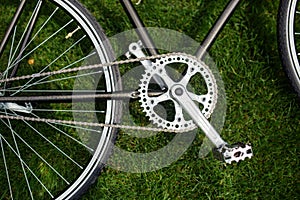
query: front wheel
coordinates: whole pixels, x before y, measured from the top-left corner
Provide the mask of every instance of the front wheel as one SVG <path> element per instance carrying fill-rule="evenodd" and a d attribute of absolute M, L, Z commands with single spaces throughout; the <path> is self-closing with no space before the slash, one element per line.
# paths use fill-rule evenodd
<path fill-rule="evenodd" d="M 300 68 L 299 64 L 300 48 L 300 6 L 298 0 L 281 0 L 279 9 L 278 18 L 278 33 L 279 49 L 281 58 L 285 71 L 293 86 L 299 97 L 300 95 Z"/>
<path fill-rule="evenodd" d="M 74 100 L 74 95 L 87 93 L 92 94 L 104 92 L 108 93 L 120 90 L 119 73 L 117 66 L 104 67 L 94 70 L 88 70 L 53 74 L 54 71 L 66 70 L 92 64 L 111 62 L 114 58 L 110 45 L 105 42 L 106 38 L 100 27 L 86 9 L 75 0 L 51 0 L 47 1 L 34 0 L 25 2 L 25 6 L 16 26 L 12 30 L 10 36 L 0 57 L 0 70 L 1 74 L 0 93 L 0 186 L 1 190 L 0 199 L 71 199 L 78 198 L 96 179 L 110 151 L 117 130 L 109 127 L 95 127 L 88 124 L 95 123 L 116 124 L 121 111 L 118 102 L 111 100 L 105 100 L 98 102 L 94 99 Z M 0 30 L 0 39 L 4 37 L 4 30 L 8 26 L 15 12 L 21 1 L 2 0 L 0 8 L 0 26 L 4 29 Z M 25 79 L 7 82 L 3 81 L 12 78 L 28 76 L 49 73 L 46 77 L 33 76 Z M 63 97 L 67 98 L 54 100 L 48 97 Z M 7 103 L 3 98 L 11 98 Z M 25 98 L 25 101 L 16 101 L 21 98 Z M 43 100 L 38 102 L 36 97 Z M 64 122 L 75 122 L 72 124 Z M 40 119 L 49 119 L 44 121 Z M 82 122 L 86 122 L 85 126 Z"/>

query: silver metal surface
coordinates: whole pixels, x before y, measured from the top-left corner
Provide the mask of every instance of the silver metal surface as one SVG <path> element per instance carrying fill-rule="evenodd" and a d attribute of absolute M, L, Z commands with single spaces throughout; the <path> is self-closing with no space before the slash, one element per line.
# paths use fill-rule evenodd
<path fill-rule="evenodd" d="M 189 83 L 193 76 L 198 75 L 202 77 L 205 81 L 204 85 L 208 89 L 202 94 L 198 94 L 194 93 L 191 87 L 188 92 L 194 102 L 196 102 L 203 107 L 201 111 L 206 118 L 209 118 L 215 107 L 218 95 L 216 81 L 212 73 L 206 65 L 195 58 L 190 56 L 177 55 L 175 56 L 169 56 L 158 59 L 151 65 L 153 65 L 151 69 L 146 70 L 140 82 L 140 88 L 139 90 L 141 99 L 140 100 L 143 110 L 153 123 L 160 127 L 170 129 L 180 129 L 186 127 L 193 127 L 197 125 L 189 117 L 185 116 L 181 105 L 171 97 L 170 92 L 171 87 L 176 84 L 182 84 L 185 89 L 190 86 Z M 149 91 L 151 91 L 150 84 L 155 84 L 154 77 L 158 77 L 163 80 L 167 87 L 166 92 L 160 96 L 150 97 Z M 186 65 L 186 69 L 183 75 L 175 71 L 176 70 L 167 66 L 169 65 L 178 63 Z M 162 111 L 168 109 L 163 107 L 163 103 L 168 102 L 174 106 L 174 113 L 164 113 Z M 169 75 L 169 73 L 177 74 L 179 80 L 172 79 Z M 169 115 L 175 115 L 172 117 Z"/>
<path fill-rule="evenodd" d="M 136 42 L 138 43 L 131 43 L 129 46 L 129 52 L 135 56 L 137 58 L 142 58 L 146 57 L 146 56 L 142 49 L 143 49 L 143 46 L 141 41 Z M 153 64 L 151 60 L 144 60 L 140 61 L 145 68 L 147 70 L 151 70 L 153 65 Z M 159 85 L 161 89 L 165 89 L 166 87 L 162 79 L 155 75 L 154 78 L 154 79 L 158 85 Z"/>
<path fill-rule="evenodd" d="M 220 155 L 217 157 L 223 161 L 229 164 L 232 164 L 232 162 L 237 162 L 245 160 L 246 158 L 250 158 L 249 159 L 253 156 L 253 153 L 252 148 L 250 144 L 237 143 L 236 145 L 232 145 L 231 147 L 227 145 L 225 145 L 215 151 Z"/>
<path fill-rule="evenodd" d="M 171 92 L 170 92 L 172 96 L 189 115 L 197 126 L 202 129 L 202 130 L 205 134 L 215 146 L 216 147 L 218 148 L 227 144 L 220 136 L 219 134 L 210 123 L 204 116 L 198 106 L 194 103 L 192 99 L 188 94 L 184 86 L 180 85 L 181 84 L 176 84 L 171 88 Z"/>
<path fill-rule="evenodd" d="M 220 33 L 221 31 L 227 23 L 226 22 L 228 21 L 240 2 L 242 1 L 240 0 L 231 0 L 226 7 L 207 35 L 199 47 L 195 54 L 198 59 L 203 60 L 205 56 L 206 52 L 208 52 L 210 48 L 213 44 L 215 40 Z"/>
<path fill-rule="evenodd" d="M 8 110 L 18 112 L 27 113 L 31 113 L 33 108 L 32 107 L 30 103 L 26 103 L 25 106 L 19 105 L 15 103 L 12 103 L 8 102 L 6 103 L 0 103 L 0 110 Z"/>

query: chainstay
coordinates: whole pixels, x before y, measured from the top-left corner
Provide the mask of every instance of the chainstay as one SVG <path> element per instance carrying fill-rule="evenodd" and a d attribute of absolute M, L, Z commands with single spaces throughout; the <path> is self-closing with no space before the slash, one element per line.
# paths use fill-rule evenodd
<path fill-rule="evenodd" d="M 28 75 L 9 78 L 4 79 L 0 80 L 0 83 L 16 81 L 27 79 L 34 78 L 49 76 L 66 73 L 69 73 L 78 71 L 95 69 L 110 66 L 126 64 L 137 62 L 140 62 L 146 60 L 150 60 L 157 59 L 169 56 L 178 56 L 182 55 L 194 59 L 198 60 L 197 58 L 191 55 L 185 53 L 177 52 L 173 52 L 171 53 L 163 54 L 138 58 L 124 60 L 92 65 L 83 66 L 69 69 L 60 70 L 49 72 L 45 72 Z M 0 119 L 6 119 L 37 122 L 54 123 L 60 124 L 59 123 L 71 125 L 88 126 L 99 127 L 103 127 L 123 129 L 127 129 L 145 131 L 165 132 L 172 133 L 180 133 L 187 132 L 193 130 L 197 128 L 197 126 L 192 127 L 179 130 L 161 128 L 157 128 L 137 126 L 133 126 L 117 124 L 92 123 L 88 122 L 71 121 L 67 120 L 62 120 L 42 118 L 37 118 L 21 116 L 14 116 L 0 115 Z"/>
<path fill-rule="evenodd" d="M 75 121 L 63 120 L 51 119 L 43 118 L 39 118 L 20 116 L 14 116 L 0 115 L 0 119 L 17 120 L 25 121 L 40 122 L 48 123 L 61 124 L 75 125 L 82 126 L 102 127 L 114 128 L 123 129 L 127 129 L 141 131 L 152 131 L 159 132 L 178 133 L 182 133 L 187 132 L 193 130 L 198 127 L 195 126 L 187 129 L 175 130 L 169 129 L 155 128 L 149 127 L 133 126 L 117 124 L 109 124 L 99 123 L 83 122 Z"/>

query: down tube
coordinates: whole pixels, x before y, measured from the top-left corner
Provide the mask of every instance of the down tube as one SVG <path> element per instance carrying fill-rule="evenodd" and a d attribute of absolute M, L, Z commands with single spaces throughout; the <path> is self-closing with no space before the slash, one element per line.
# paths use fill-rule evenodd
<path fill-rule="evenodd" d="M 195 55 L 198 59 L 203 60 L 205 56 L 205 53 L 209 51 L 210 48 L 213 44 L 215 40 L 226 24 L 237 7 L 241 0 L 231 0 L 223 11 L 214 25 L 206 36 L 201 45 L 197 50 Z"/>

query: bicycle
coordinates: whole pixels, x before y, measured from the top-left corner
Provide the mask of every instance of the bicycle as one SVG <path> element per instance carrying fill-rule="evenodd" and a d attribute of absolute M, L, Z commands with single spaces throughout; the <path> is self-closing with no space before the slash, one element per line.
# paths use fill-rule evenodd
<path fill-rule="evenodd" d="M 2 40 L 0 48 L 1 62 L 5 67 L 1 71 L 1 121 L 3 125 L 0 140 L 4 172 L 1 176 L 7 181 L 8 189 L 5 198 L 14 197 L 14 184 L 26 185 L 26 194 L 31 198 L 37 195 L 35 191 L 43 191 L 51 198 L 66 199 L 79 197 L 97 178 L 111 152 L 118 128 L 136 128 L 120 124 L 122 109 L 121 100 L 126 99 L 139 99 L 144 113 L 158 127 L 143 128 L 139 126 L 136 130 L 172 132 L 182 132 L 189 131 L 199 126 L 214 144 L 222 160 L 228 163 L 245 159 L 252 156 L 251 146 L 239 143 L 233 146 L 229 146 L 207 120 L 211 115 L 215 107 L 219 89 L 216 82 L 215 74 L 210 70 L 210 66 L 203 62 L 209 49 L 240 1 L 231 0 L 193 57 L 183 53 L 173 53 L 159 54 L 156 47 L 130 1 L 126 0 L 120 1 L 136 29 L 141 42 L 131 43 L 129 54 L 134 57 L 121 61 L 115 60 L 114 52 L 101 27 L 83 6 L 76 1 L 67 1 L 29 2 L 23 0 L 15 3 L 18 8 L 14 15 Z M 290 23 L 296 11 L 296 1 L 286 1 L 281 5 L 279 30 L 283 30 L 281 38 L 286 38 L 280 44 L 288 48 L 282 47 L 284 63 L 293 63 L 291 73 L 299 80 L 295 72 L 300 68 L 295 57 L 296 48 L 290 38 L 293 27 Z M 142 63 L 145 68 L 145 73 L 141 79 L 140 89 L 131 91 L 123 91 L 118 65 L 134 62 Z M 188 83 L 195 74 L 200 75 L 205 84 L 204 95 L 197 94 L 189 89 Z M 183 63 L 187 68 L 176 82 L 164 66 L 170 66 L 175 63 Z M 174 116 L 170 118 L 155 108 L 163 101 L 173 101 L 172 111 Z M 30 182 L 38 182 L 40 189 L 31 190 Z M 16 160 L 20 163 L 20 170 L 9 167 Z M 26 128 L 24 133 L 18 125 L 21 121 Z M 47 180 L 49 173 L 57 180 Z M 196 105 L 194 100 L 201 104 L 201 109 Z M 90 137 L 97 143 L 91 145 Z M 19 179 L 18 174 L 24 176 Z"/>

